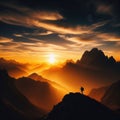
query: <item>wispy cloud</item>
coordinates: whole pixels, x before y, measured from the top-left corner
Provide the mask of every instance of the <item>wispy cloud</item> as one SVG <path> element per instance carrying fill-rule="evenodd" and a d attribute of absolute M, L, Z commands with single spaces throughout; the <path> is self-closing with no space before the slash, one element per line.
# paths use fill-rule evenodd
<path fill-rule="evenodd" d="M 33 14 L 29 13 L 29 16 L 31 16 L 36 19 L 43 20 L 60 20 L 64 18 L 62 15 L 57 12 L 47 11 L 39 11 L 35 12 L 33 12 L 31 13 Z"/>
<path fill-rule="evenodd" d="M 112 33 L 100 33 L 97 35 L 105 41 L 120 41 L 120 36 L 116 34 Z"/>
<path fill-rule="evenodd" d="M 12 34 L 16 37 L 23 37 L 23 35 L 21 34 Z"/>
<path fill-rule="evenodd" d="M 35 35 L 42 35 L 43 36 L 53 34 L 53 32 L 51 31 L 45 31 L 47 32 L 43 32 L 39 33 L 41 32 L 35 33 Z"/>
<path fill-rule="evenodd" d="M 0 37 L 0 43 L 6 43 L 14 41 L 13 40 L 13 39 L 1 36 Z"/>
<path fill-rule="evenodd" d="M 37 10 L 35 11 L 29 8 L 23 8 L 25 7 L 20 8 L 16 6 L 12 5 L 7 6 L 13 9 L 17 10 L 17 12 L 16 12 L 12 10 L 12 11 L 10 10 L 6 12 L 7 11 L 3 11 L 1 15 L 0 16 L 0 21 L 11 24 L 23 26 L 30 27 L 43 28 L 49 31 L 51 31 L 62 34 L 81 34 L 86 33 L 91 31 L 91 29 L 96 29 L 94 28 L 99 27 L 105 24 L 106 23 L 101 22 L 97 23 L 94 24 L 89 26 L 83 25 L 77 25 L 73 27 L 74 26 L 66 25 L 62 25 L 55 23 L 51 22 L 54 20 L 60 20 L 65 18 L 58 12 L 54 11 L 43 11 Z M 20 15 L 19 13 L 20 11 Z"/>

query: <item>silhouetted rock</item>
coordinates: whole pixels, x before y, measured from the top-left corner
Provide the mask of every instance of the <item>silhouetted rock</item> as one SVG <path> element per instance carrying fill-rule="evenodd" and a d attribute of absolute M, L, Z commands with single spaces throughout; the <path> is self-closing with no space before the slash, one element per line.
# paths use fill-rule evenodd
<path fill-rule="evenodd" d="M 51 112 L 50 112 L 45 120 L 119 120 L 120 118 L 116 117 L 118 116 L 116 115 L 109 109 L 103 105 L 94 100 L 89 98 L 89 97 L 82 95 L 79 93 L 71 93 L 67 95 L 65 95 L 65 96 L 62 101 L 63 102 L 61 102 L 55 106 Z"/>
<path fill-rule="evenodd" d="M 1 70 L 0 68 L 0 119 L 2 118 L 4 120 L 24 120 L 24 119 L 26 120 L 40 118 L 41 116 L 45 114 L 45 112 L 44 111 L 39 109 L 30 103 L 16 88 L 14 82 L 15 84 L 15 79 L 10 77 L 7 72 L 7 71 L 3 69 Z"/>
<path fill-rule="evenodd" d="M 81 64 L 92 65 L 99 65 L 101 62 L 104 63 L 107 61 L 107 58 L 102 51 L 97 49 L 98 48 L 94 48 L 90 51 L 85 51 L 85 52 L 82 57 L 80 61 Z"/>
<path fill-rule="evenodd" d="M 108 90 L 109 86 L 105 86 L 105 87 L 96 88 L 92 89 L 88 95 L 90 97 L 100 102 L 106 91 Z"/>
<path fill-rule="evenodd" d="M 98 50 L 97 48 L 94 48 L 90 51 L 85 51 L 80 60 L 77 61 L 77 64 L 83 65 L 87 67 L 94 67 L 92 68 L 96 67 L 100 68 L 99 69 L 103 67 L 106 68 L 104 67 L 109 67 L 109 65 L 110 65 L 114 66 L 116 62 L 114 58 L 111 56 L 112 57 L 105 56 L 105 55 L 102 50 Z"/>
<path fill-rule="evenodd" d="M 113 83 L 106 92 L 103 97 L 101 102 L 105 105 L 114 110 L 120 109 L 120 92 L 119 94 L 120 90 L 120 81 L 116 81 L 118 82 Z"/>

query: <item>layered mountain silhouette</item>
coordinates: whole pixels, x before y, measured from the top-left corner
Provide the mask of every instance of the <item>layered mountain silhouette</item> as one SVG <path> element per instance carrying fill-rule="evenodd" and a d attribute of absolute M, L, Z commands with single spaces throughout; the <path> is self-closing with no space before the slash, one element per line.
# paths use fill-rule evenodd
<path fill-rule="evenodd" d="M 104 95 L 101 100 L 102 103 L 110 108 L 114 110 L 120 109 L 120 92 L 119 94 L 120 88 L 120 81 L 118 81 L 114 83 L 108 88 L 110 89 L 107 89 Z"/>
<path fill-rule="evenodd" d="M 15 86 L 15 79 L 10 77 L 7 72 L 7 71 L 2 69 L 2 71 L 0 68 L 0 119 L 7 120 L 11 119 L 12 120 L 30 120 L 39 118 L 46 113 L 45 112 L 45 111 L 41 109 L 39 109 L 32 104 L 19 92 Z"/>
<path fill-rule="evenodd" d="M 66 88 L 56 82 L 55 82 L 51 80 L 49 80 L 40 75 L 36 73 L 33 73 L 29 75 L 28 78 L 30 78 L 34 80 L 42 82 L 46 82 L 53 86 L 54 87 L 60 89 L 64 92 L 66 93 L 67 92 Z"/>
<path fill-rule="evenodd" d="M 27 77 L 38 81 L 48 82 L 48 80 L 42 77 L 43 76 L 36 74 L 38 73 L 33 73 L 31 74 Z"/>
<path fill-rule="evenodd" d="M 120 108 L 120 93 L 119 95 L 120 87 L 120 81 L 116 81 L 118 82 L 115 82 L 112 84 L 108 86 L 98 88 L 94 89 L 91 90 L 89 94 L 89 98 L 90 97 L 97 100 L 98 101 L 102 103 L 111 109 L 115 110 L 119 110 Z"/>
<path fill-rule="evenodd" d="M 61 83 L 66 86 L 71 90 L 69 91 L 78 91 L 80 86 L 84 86 L 86 88 L 85 91 L 88 94 L 90 92 L 91 88 L 97 88 L 102 86 L 106 86 L 111 84 L 118 80 L 120 77 L 120 62 L 116 62 L 116 61 L 112 56 L 110 57 L 106 56 L 103 51 L 96 48 L 93 48 L 93 49 L 89 51 L 85 51 L 82 56 L 81 59 L 76 61 L 75 63 L 70 61 L 65 64 L 62 68 L 58 69 L 49 69 L 43 72 L 43 74 L 45 77 L 49 77 L 49 79 L 53 79 L 54 78 L 57 82 L 57 80 Z"/>
<path fill-rule="evenodd" d="M 65 96 L 61 102 L 55 106 L 54 107 L 53 109 L 44 120 L 89 120 L 87 119 L 92 120 L 119 120 L 120 118 L 109 109 L 103 105 L 96 101 L 86 96 L 82 95 L 79 93 L 72 93 L 65 95 Z"/>
<path fill-rule="evenodd" d="M 0 69 L 6 69 L 8 71 L 9 75 L 13 77 L 17 77 L 17 78 L 24 75 L 27 75 L 27 71 L 26 73 L 27 69 L 27 64 L 22 64 L 13 60 L 7 60 L 3 58 L 0 58 Z"/>
<path fill-rule="evenodd" d="M 29 101 L 38 107 L 43 109 L 48 112 L 49 111 L 51 110 L 53 106 L 59 102 L 65 94 L 67 92 L 64 89 L 54 83 L 54 82 L 51 82 L 55 84 L 53 84 L 53 85 L 48 82 L 49 80 L 46 79 L 41 76 L 36 74 L 35 72 L 34 74 L 32 74 L 28 77 L 24 77 L 20 78 L 17 80 L 16 81 L 16 86 L 21 93 L 29 99 Z M 33 78 L 35 79 L 30 79 Z"/>

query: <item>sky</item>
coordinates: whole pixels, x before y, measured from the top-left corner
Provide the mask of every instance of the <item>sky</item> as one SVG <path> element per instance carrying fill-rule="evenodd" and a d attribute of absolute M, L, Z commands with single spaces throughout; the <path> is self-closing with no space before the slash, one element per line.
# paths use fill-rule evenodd
<path fill-rule="evenodd" d="M 7 59 L 14 59 L 21 62 L 39 63 L 42 62 L 61 62 L 70 59 L 76 60 L 79 59 L 85 50 L 89 50 L 96 47 L 102 50 L 109 56 L 114 56 L 116 60 L 120 60 L 120 9 L 119 4 L 120 6 L 120 0 L 0 0 L 0 57 L 3 57 Z"/>

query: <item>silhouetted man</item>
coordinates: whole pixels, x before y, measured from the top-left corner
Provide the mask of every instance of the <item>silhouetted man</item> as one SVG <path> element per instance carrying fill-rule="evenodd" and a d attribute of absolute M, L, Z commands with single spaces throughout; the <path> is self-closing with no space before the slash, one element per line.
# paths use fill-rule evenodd
<path fill-rule="evenodd" d="M 84 87 L 81 87 L 80 89 L 81 93 L 82 95 L 84 91 Z"/>

